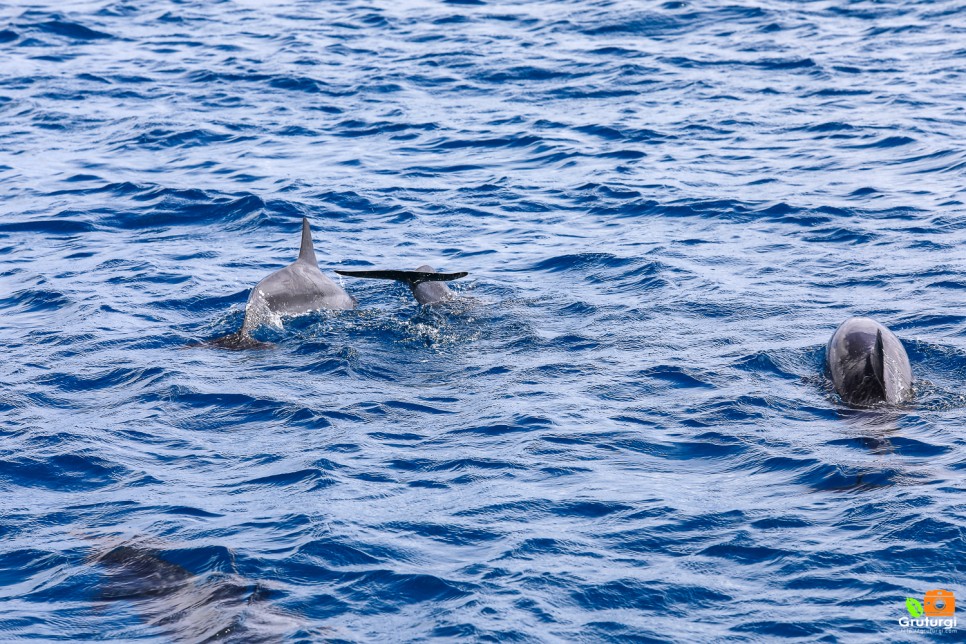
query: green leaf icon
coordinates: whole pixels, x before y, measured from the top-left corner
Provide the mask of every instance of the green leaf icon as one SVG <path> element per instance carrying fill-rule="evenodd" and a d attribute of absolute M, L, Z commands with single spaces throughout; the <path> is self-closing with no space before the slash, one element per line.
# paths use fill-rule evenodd
<path fill-rule="evenodd" d="M 913 618 L 921 617 L 924 613 L 923 605 L 917 600 L 911 597 L 907 597 L 906 602 L 906 606 L 908 611 Z"/>

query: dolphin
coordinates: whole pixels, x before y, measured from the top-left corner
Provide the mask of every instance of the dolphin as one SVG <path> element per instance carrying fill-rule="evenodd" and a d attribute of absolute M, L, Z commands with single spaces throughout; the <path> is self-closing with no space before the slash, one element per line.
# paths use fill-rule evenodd
<path fill-rule="evenodd" d="M 357 301 L 320 271 L 314 250 L 310 226 L 307 218 L 302 219 L 301 245 L 298 257 L 295 262 L 265 277 L 252 290 L 246 304 L 245 315 L 241 329 L 234 333 L 209 341 L 211 345 L 232 349 L 263 348 L 270 345 L 254 340 L 251 336 L 252 331 L 266 322 L 278 325 L 278 315 L 296 315 L 321 309 L 348 310 L 355 308 Z"/>
<path fill-rule="evenodd" d="M 124 601 L 130 603 L 145 623 L 162 631 L 175 641 L 210 642 L 284 642 L 307 627 L 296 617 L 275 607 L 269 600 L 272 592 L 261 583 L 245 578 L 235 572 L 211 572 L 196 574 L 166 559 L 159 550 L 134 542 L 95 548 L 88 560 L 103 570 L 103 578 L 98 598 L 100 602 Z"/>
<path fill-rule="evenodd" d="M 847 320 L 840 325 L 829 340 L 826 353 L 826 368 L 836 391 L 846 403 L 855 406 L 867 407 L 880 403 L 895 405 L 908 401 L 912 396 L 912 372 L 908 356 L 901 342 L 889 329 L 869 318 L 855 317 Z"/>
<path fill-rule="evenodd" d="M 351 271 L 343 270 L 334 271 L 341 275 L 363 278 L 396 280 L 407 284 L 410 288 L 418 303 L 422 305 L 429 304 L 434 304 L 452 299 L 454 295 L 444 282 L 466 277 L 467 272 L 445 273 L 438 273 L 433 267 L 424 264 L 418 267 L 413 271 L 391 270 Z"/>

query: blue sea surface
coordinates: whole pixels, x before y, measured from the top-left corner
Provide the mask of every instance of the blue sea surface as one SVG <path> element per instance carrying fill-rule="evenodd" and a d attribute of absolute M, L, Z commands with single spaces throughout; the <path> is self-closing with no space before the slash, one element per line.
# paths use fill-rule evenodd
<path fill-rule="evenodd" d="M 961 638 L 900 627 L 907 599 L 940 588 L 966 597 L 966 5 L 953 1 L 744 0 L 697 2 L 446 0 L 291 2 L 171 0 L 73 0 L 0 5 L 0 641 L 285 642 L 345 641 L 930 642 Z M 899 409 L 855 410 L 843 405 L 823 373 L 825 344 L 838 324 L 851 315 L 869 315 L 896 331 L 913 361 L 916 401 Z M 311 220 L 320 267 L 360 301 L 358 310 L 304 315 L 255 333 L 275 348 L 238 352 L 196 345 L 239 328 L 250 287 L 297 256 L 302 216 Z M 337 277 L 334 269 L 413 268 L 426 262 L 443 271 L 468 271 L 451 303 L 420 307 L 403 284 Z"/>

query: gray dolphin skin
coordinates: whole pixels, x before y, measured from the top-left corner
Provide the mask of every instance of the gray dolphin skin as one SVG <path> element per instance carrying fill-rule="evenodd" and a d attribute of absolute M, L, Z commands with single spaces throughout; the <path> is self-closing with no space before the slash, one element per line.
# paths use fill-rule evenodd
<path fill-rule="evenodd" d="M 871 319 L 863 317 L 854 317 L 843 322 L 833 334 L 827 345 L 826 366 L 836 391 L 847 404 L 864 407 L 884 403 L 896 406 L 912 398 L 912 372 L 908 356 L 900 340 L 887 328 Z"/>
<path fill-rule="evenodd" d="M 176 642 L 287 642 L 304 627 L 299 620 L 277 608 L 269 601 L 270 591 L 259 582 L 244 578 L 237 573 L 215 571 L 197 574 L 165 559 L 160 551 L 135 543 L 127 543 L 99 549 L 88 559 L 104 573 L 97 599 L 102 602 L 122 601 L 131 604 L 144 623 L 158 629 Z"/>
<path fill-rule="evenodd" d="M 418 303 L 422 305 L 439 303 L 452 299 L 454 295 L 444 282 L 466 277 L 467 272 L 447 273 L 439 273 L 432 267 L 428 265 L 421 265 L 413 271 L 389 270 L 356 271 L 338 270 L 334 271 L 340 275 L 373 279 L 386 279 L 404 282 L 409 286 Z"/>
<path fill-rule="evenodd" d="M 303 218 L 300 251 L 296 261 L 262 279 L 253 289 L 248 299 L 242 328 L 238 332 L 209 341 L 211 345 L 233 349 L 258 348 L 269 346 L 253 339 L 250 332 L 267 322 L 277 324 L 278 315 L 296 315 L 321 309 L 350 310 L 355 308 L 356 300 L 350 296 L 339 286 L 320 271 L 314 250 L 308 218 Z"/>

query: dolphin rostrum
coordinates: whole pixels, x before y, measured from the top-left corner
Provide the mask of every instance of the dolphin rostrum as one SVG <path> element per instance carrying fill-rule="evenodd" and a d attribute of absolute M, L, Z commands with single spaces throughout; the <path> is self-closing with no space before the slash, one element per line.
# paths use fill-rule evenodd
<path fill-rule="evenodd" d="M 308 218 L 303 218 L 300 253 L 296 261 L 262 279 L 253 289 L 247 301 L 244 320 L 241 328 L 238 332 L 210 341 L 212 345 L 233 349 L 253 348 L 267 346 L 251 338 L 251 331 L 265 323 L 279 325 L 279 315 L 296 315 L 322 309 L 347 310 L 355 308 L 356 300 L 350 296 L 339 286 L 320 271 L 314 250 Z"/>
<path fill-rule="evenodd" d="M 396 280 L 408 285 L 419 304 L 434 304 L 452 299 L 455 295 L 443 282 L 457 279 L 467 276 L 468 272 L 444 273 L 437 273 L 433 267 L 427 265 L 422 265 L 413 271 L 391 270 L 378 270 L 358 271 L 336 270 L 335 272 L 341 275 L 363 278 Z"/>
<path fill-rule="evenodd" d="M 826 366 L 836 391 L 847 404 L 858 406 L 870 406 L 883 402 L 894 406 L 912 398 L 912 372 L 908 356 L 900 340 L 887 328 L 871 319 L 862 317 L 855 317 L 847 320 L 840 325 L 828 342 L 826 356 Z"/>

